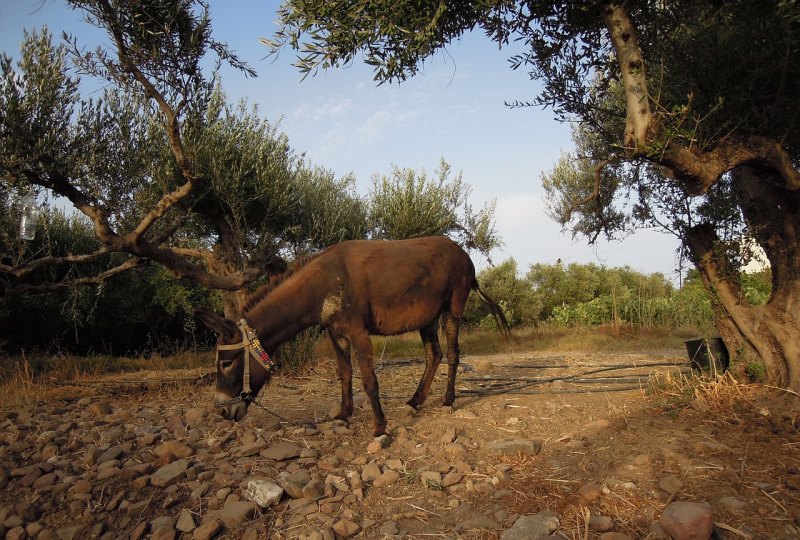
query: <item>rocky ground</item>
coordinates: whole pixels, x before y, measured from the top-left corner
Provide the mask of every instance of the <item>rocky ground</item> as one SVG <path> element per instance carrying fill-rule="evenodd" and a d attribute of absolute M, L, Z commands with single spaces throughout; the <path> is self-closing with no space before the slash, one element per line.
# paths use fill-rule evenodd
<path fill-rule="evenodd" d="M 148 373 L 83 380 L 73 385 L 55 385 L 32 403 L 13 403 L 0 412 L 0 535 L 10 539 L 145 538 L 310 538 L 552 538 L 621 540 L 635 538 L 800 538 L 800 441 L 797 396 L 781 391 L 730 383 L 686 385 L 681 350 L 634 355 L 568 354 L 520 354 L 464 359 L 456 408 L 440 409 L 444 370 L 438 375 L 429 401 L 414 415 L 404 406 L 422 370 L 417 362 L 396 362 L 378 374 L 392 438 L 386 446 L 372 441 L 372 416 L 362 397 L 350 424 L 327 420 L 338 405 L 338 387 L 332 362 L 324 362 L 302 376 L 278 376 L 260 402 L 272 412 L 254 406 L 240 424 L 224 421 L 212 411 L 209 378 L 186 372 Z"/>

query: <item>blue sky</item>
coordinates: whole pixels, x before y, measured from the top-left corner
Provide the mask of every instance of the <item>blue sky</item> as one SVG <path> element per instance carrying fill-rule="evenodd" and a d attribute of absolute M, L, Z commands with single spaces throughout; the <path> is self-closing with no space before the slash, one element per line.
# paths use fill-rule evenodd
<path fill-rule="evenodd" d="M 497 199 L 496 226 L 506 246 L 492 253 L 495 264 L 513 256 L 523 273 L 531 263 L 579 262 L 618 266 L 627 265 L 643 273 L 660 272 L 675 280 L 678 262 L 675 253 L 677 242 L 673 237 L 652 231 L 641 231 L 623 241 L 588 246 L 585 239 L 574 240 L 545 215 L 541 174 L 552 167 L 562 150 L 571 150 L 570 126 L 554 121 L 552 111 L 535 108 L 508 109 L 504 102 L 532 100 L 538 86 L 523 72 L 512 71 L 508 66 L 509 50 L 501 50 L 480 33 L 468 35 L 425 63 L 423 72 L 405 83 L 377 86 L 368 67 L 357 62 L 345 68 L 321 72 L 302 81 L 300 72 L 291 65 L 295 56 L 289 49 L 270 59 L 259 38 L 272 36 L 278 1 L 216 1 L 210 1 L 215 38 L 225 42 L 259 73 L 255 80 L 227 70 L 223 75 L 223 87 L 230 98 L 258 104 L 261 113 L 288 135 L 293 149 L 305 153 L 310 161 L 341 174 L 354 173 L 359 192 L 367 194 L 374 174 L 388 175 L 394 165 L 433 173 L 442 157 L 472 186 L 471 203 L 477 209 L 490 199 Z M 105 38 L 59 0 L 0 0 L 0 50 L 17 59 L 24 28 L 33 29 L 46 25 L 57 37 L 65 29 L 91 48 Z M 473 253 L 477 267 L 486 267 L 486 261 Z"/>

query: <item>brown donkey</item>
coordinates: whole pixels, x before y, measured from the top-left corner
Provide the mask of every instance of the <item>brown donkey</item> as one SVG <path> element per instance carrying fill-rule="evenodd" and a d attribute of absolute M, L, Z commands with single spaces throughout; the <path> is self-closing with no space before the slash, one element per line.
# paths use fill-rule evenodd
<path fill-rule="evenodd" d="M 480 291 L 471 259 L 457 244 L 445 237 L 428 237 L 398 241 L 346 241 L 333 246 L 299 263 L 251 296 L 244 310 L 244 318 L 237 323 L 201 307 L 196 315 L 210 328 L 218 333 L 216 403 L 226 419 L 240 420 L 259 391 L 270 379 L 274 366 L 270 356 L 282 344 L 306 328 L 319 324 L 327 330 L 337 356 L 337 368 L 342 390 L 340 411 L 336 418 L 347 420 L 353 412 L 351 350 L 355 351 L 364 387 L 374 413 L 374 436 L 385 434 L 386 420 L 379 401 L 378 382 L 374 371 L 371 335 L 394 335 L 418 329 L 426 351 L 426 366 L 416 391 L 407 404 L 416 408 L 425 401 L 442 356 L 438 338 L 439 319 L 443 317 L 447 342 L 448 380 L 443 405 L 451 405 L 455 398 L 455 380 L 459 359 L 458 337 L 460 322 L 470 290 L 474 290 L 489 307 L 504 335 L 508 336 L 508 324 L 498 304 Z"/>

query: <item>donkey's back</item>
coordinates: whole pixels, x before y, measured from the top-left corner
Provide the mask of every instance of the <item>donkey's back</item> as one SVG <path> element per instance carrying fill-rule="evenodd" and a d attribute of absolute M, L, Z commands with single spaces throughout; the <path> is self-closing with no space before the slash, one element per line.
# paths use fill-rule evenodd
<path fill-rule="evenodd" d="M 467 298 L 475 280 L 475 271 L 471 259 L 456 243 L 446 237 L 426 237 L 399 241 L 346 241 L 331 247 L 320 256 L 317 263 L 339 274 L 336 288 L 328 301 L 328 306 L 340 303 L 348 318 L 359 318 L 371 334 L 390 335 L 420 329 L 444 312 L 461 319 Z"/>

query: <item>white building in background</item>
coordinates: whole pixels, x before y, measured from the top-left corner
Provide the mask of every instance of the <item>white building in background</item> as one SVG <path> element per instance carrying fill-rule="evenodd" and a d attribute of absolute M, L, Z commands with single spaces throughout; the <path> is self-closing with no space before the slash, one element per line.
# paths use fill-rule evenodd
<path fill-rule="evenodd" d="M 747 273 L 754 273 L 770 267 L 770 264 L 763 249 L 751 238 L 746 238 L 743 243 L 743 252 L 747 249 L 750 253 L 750 261 L 741 269 Z"/>

